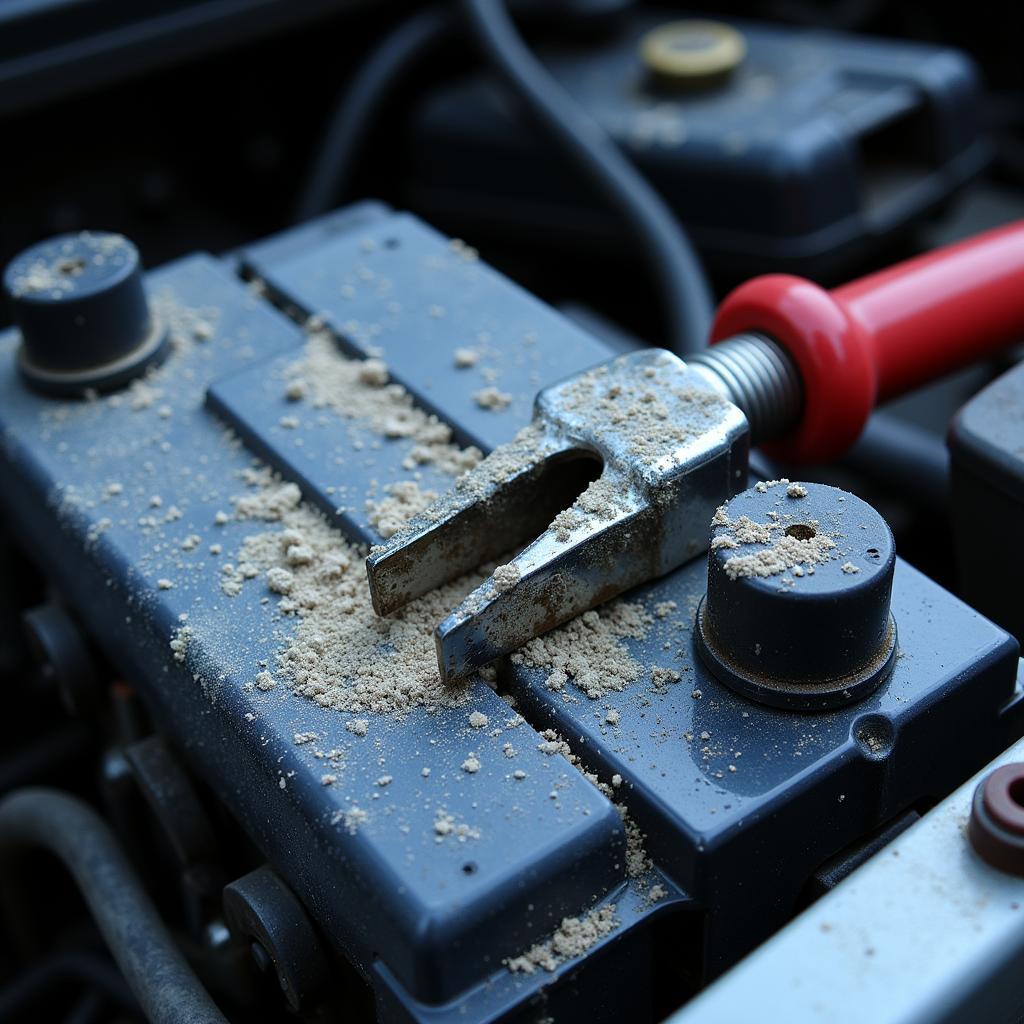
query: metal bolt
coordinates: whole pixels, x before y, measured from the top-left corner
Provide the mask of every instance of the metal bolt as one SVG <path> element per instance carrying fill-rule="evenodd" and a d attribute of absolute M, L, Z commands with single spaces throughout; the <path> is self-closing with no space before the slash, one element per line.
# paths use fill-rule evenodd
<path fill-rule="evenodd" d="M 752 443 L 757 444 L 785 434 L 799 422 L 803 406 L 803 386 L 797 366 L 783 348 L 764 335 L 749 333 L 729 338 L 700 352 L 688 355 L 685 360 L 688 366 L 705 380 L 719 393 L 743 411 L 750 425 Z"/>

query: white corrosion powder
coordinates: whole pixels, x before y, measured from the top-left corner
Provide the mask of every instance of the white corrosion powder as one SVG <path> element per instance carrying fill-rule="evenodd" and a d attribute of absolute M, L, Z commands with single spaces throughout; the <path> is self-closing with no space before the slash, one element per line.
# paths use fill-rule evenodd
<path fill-rule="evenodd" d="M 364 421 L 371 429 L 387 438 L 410 438 L 414 444 L 405 462 L 406 468 L 412 469 L 421 464 L 432 464 L 453 476 L 477 464 L 482 457 L 480 451 L 473 447 L 462 449 L 452 441 L 452 429 L 436 417 L 417 407 L 405 387 L 390 381 L 386 364 L 378 359 L 361 360 L 348 359 L 341 355 L 333 338 L 324 331 L 309 335 L 302 358 L 287 367 L 285 393 L 289 397 L 296 394 L 305 395 L 315 408 L 329 408 L 347 419 Z"/>
<path fill-rule="evenodd" d="M 346 541 L 319 513 L 303 504 L 299 488 L 263 468 L 245 471 L 250 491 L 234 499 L 234 519 L 269 523 L 274 527 L 246 538 L 232 562 L 222 568 L 222 590 L 231 597 L 246 587 L 263 587 L 277 595 L 277 610 L 296 619 L 294 633 L 278 652 L 275 673 L 297 692 L 324 706 L 347 712 L 405 713 L 412 708 L 449 706 L 466 698 L 444 688 L 437 676 L 433 634 L 436 624 L 485 578 L 477 572 L 432 591 L 388 618 L 376 617 L 369 598 L 362 551 Z M 453 475 L 477 464 L 481 453 L 453 445 L 449 427 L 415 406 L 405 389 L 389 380 L 386 365 L 379 360 L 349 360 L 340 353 L 331 335 L 319 331 L 308 338 L 303 356 L 286 371 L 289 395 L 302 395 L 316 407 L 331 408 L 346 418 L 361 420 L 382 436 L 410 438 L 415 442 L 408 464 L 430 463 Z M 644 676 L 646 669 L 632 658 L 621 641 L 644 638 L 652 619 L 638 604 L 614 602 L 527 644 L 512 660 L 547 672 L 547 686 L 557 690 L 569 679 L 591 698 L 622 688 Z M 371 522 L 385 537 L 396 533 L 435 496 L 411 480 L 385 487 L 386 497 L 367 503 Z M 478 480 L 457 479 L 455 490 L 473 495 L 517 472 L 524 461 L 533 461 L 540 434 L 533 424 L 488 459 Z M 573 511 L 583 515 L 608 515 L 612 497 L 598 480 L 578 499 Z M 500 566 L 493 577 L 496 588 L 514 585 L 516 574 L 513 566 Z M 649 401 L 642 401 L 646 413 L 656 412 Z"/>
<path fill-rule="evenodd" d="M 510 589 L 518 583 L 521 577 L 519 568 L 513 564 L 504 564 L 496 567 L 492 575 L 492 579 L 495 590 L 500 593 Z"/>
<path fill-rule="evenodd" d="M 388 539 L 394 535 L 412 518 L 437 500 L 438 495 L 435 491 L 421 489 L 416 481 L 406 480 L 389 484 L 383 488 L 387 497 L 380 500 L 367 499 L 365 507 L 368 513 L 368 521 L 383 539 Z"/>
<path fill-rule="evenodd" d="M 590 483 L 579 496 L 571 507 L 559 513 L 552 522 L 551 527 L 559 541 L 567 541 L 575 529 L 595 520 L 610 521 L 627 508 L 622 486 L 613 481 L 602 477 Z"/>
<path fill-rule="evenodd" d="M 728 516 L 728 505 L 723 505 L 716 512 L 711 522 L 712 527 L 724 527 L 726 531 L 712 539 L 711 550 L 736 549 L 750 545 L 763 545 L 759 550 L 732 556 L 725 561 L 723 568 L 730 579 L 774 576 L 793 570 L 796 576 L 814 572 L 813 566 L 828 562 L 834 555 L 836 543 L 832 536 L 820 530 L 818 521 L 793 522 L 790 517 L 776 517 L 765 523 L 756 523 L 745 515 L 733 520 Z M 784 480 L 768 482 L 765 487 L 788 482 Z"/>
<path fill-rule="evenodd" d="M 621 641 L 627 638 L 644 639 L 653 620 L 640 604 L 623 601 L 614 601 L 598 609 L 589 611 L 556 630 L 530 641 L 511 656 L 512 663 L 549 671 L 545 685 L 551 690 L 559 690 L 570 681 L 592 699 L 598 699 L 611 691 L 620 691 L 644 675 L 644 667 L 634 659 Z"/>
<path fill-rule="evenodd" d="M 565 961 L 576 958 L 589 950 L 602 938 L 614 931 L 620 923 L 615 914 L 615 904 L 610 904 L 579 918 L 569 917 L 563 919 L 558 929 L 547 939 L 533 946 L 521 955 L 504 961 L 510 971 L 531 974 L 539 968 L 552 973 Z"/>
<path fill-rule="evenodd" d="M 346 712 L 405 713 L 416 706 L 435 708 L 463 703 L 469 691 L 456 693 L 445 688 L 437 676 L 434 628 L 486 576 L 475 572 L 419 598 L 388 618 L 377 617 L 370 601 L 364 566 L 365 553 L 347 542 L 318 512 L 302 503 L 299 489 L 263 468 L 245 471 L 250 492 L 234 500 L 235 518 L 270 523 L 275 528 L 246 537 L 235 561 L 222 570 L 222 591 L 235 597 L 249 581 L 279 595 L 278 610 L 297 619 L 294 633 L 278 652 L 276 671 L 298 693 L 326 707 Z M 621 643 L 627 637 L 643 639 L 652 620 L 639 604 L 617 601 L 585 615 L 530 643 L 512 656 L 515 662 L 548 671 L 547 686 L 558 690 L 569 679 L 592 699 L 636 681 L 646 672 Z"/>
<path fill-rule="evenodd" d="M 512 400 L 512 395 L 501 391 L 492 385 L 474 392 L 473 396 L 474 400 L 479 407 L 493 411 L 500 411 L 508 407 Z"/>
<path fill-rule="evenodd" d="M 646 852 L 645 843 L 646 837 L 629 813 L 626 805 L 615 801 L 615 790 L 621 786 L 622 778 L 618 775 L 613 776 L 611 785 L 600 780 L 597 774 L 587 770 L 580 757 L 574 753 L 568 743 L 553 729 L 549 728 L 540 733 L 542 740 L 537 749 L 548 756 L 561 755 L 592 785 L 611 801 L 622 820 L 626 839 L 625 868 L 627 876 L 635 882 L 651 871 L 652 863 Z"/>
<path fill-rule="evenodd" d="M 438 678 L 433 633 L 436 623 L 485 577 L 474 574 L 420 598 L 392 617 L 379 619 L 371 606 L 364 567 L 365 553 L 348 543 L 319 513 L 303 504 L 294 485 L 281 483 L 268 469 L 246 471 L 251 491 L 234 502 L 236 518 L 269 522 L 275 528 L 246 537 L 231 573 L 226 574 L 221 588 L 230 595 L 238 594 L 249 579 L 279 594 L 278 610 L 297 619 L 293 635 L 277 654 L 277 675 L 287 680 L 296 692 L 328 708 L 348 712 L 404 713 L 417 706 L 438 707 L 460 703 L 463 697 L 446 691 Z M 301 559 L 294 559 L 295 549 L 301 550 Z"/>

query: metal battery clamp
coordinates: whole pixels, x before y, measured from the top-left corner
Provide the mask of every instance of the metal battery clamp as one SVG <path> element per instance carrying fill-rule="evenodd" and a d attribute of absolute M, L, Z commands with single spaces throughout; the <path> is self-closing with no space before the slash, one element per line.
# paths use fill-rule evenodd
<path fill-rule="evenodd" d="M 628 354 L 539 393 L 532 423 L 511 444 L 498 449 L 460 479 L 455 488 L 382 549 L 371 553 L 367 563 L 374 608 L 383 615 L 534 536 L 531 543 L 473 592 L 437 628 L 439 667 L 443 680 L 452 683 L 546 631 L 645 580 L 658 576 L 707 549 L 707 524 L 717 507 L 745 483 L 750 428 L 739 409 L 715 393 L 705 380 L 672 353 L 655 349 Z M 602 466 L 602 471 L 570 508 L 550 520 L 538 493 L 573 461 Z"/>

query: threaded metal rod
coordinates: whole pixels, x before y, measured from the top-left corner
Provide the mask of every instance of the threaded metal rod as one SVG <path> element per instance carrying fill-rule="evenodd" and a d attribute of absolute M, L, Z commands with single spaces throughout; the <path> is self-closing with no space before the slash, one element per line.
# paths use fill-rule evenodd
<path fill-rule="evenodd" d="M 803 409 L 803 385 L 798 369 L 788 354 L 770 338 L 755 332 L 735 336 L 685 358 L 687 365 L 709 383 L 717 392 L 737 406 L 746 416 L 750 425 L 752 443 L 757 444 L 781 436 L 797 425 Z"/>

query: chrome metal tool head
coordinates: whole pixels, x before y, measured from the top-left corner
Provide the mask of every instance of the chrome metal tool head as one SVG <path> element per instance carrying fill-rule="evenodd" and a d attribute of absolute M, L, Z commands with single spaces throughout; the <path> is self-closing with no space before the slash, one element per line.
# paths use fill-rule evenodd
<path fill-rule="evenodd" d="M 459 479 L 453 489 L 368 557 L 367 565 L 372 602 L 379 615 L 389 614 L 419 596 L 534 538 L 445 618 L 436 632 L 440 676 L 452 685 L 499 656 L 644 581 L 661 575 L 706 550 L 714 510 L 745 485 L 750 432 L 744 414 L 678 357 L 664 350 L 649 349 L 622 356 L 538 393 L 532 423 Z"/>

